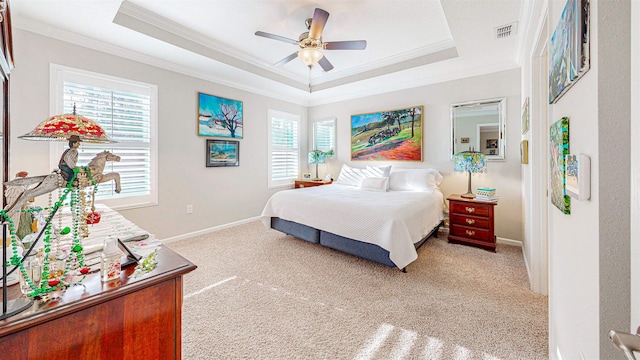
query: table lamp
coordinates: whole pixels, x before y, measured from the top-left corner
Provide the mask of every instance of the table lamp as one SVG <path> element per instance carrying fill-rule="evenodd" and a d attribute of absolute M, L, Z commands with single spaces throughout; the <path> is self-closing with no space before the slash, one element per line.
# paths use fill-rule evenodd
<path fill-rule="evenodd" d="M 318 164 L 324 164 L 326 161 L 326 153 L 322 151 L 318 150 L 314 150 L 308 153 L 308 163 L 311 164 L 315 164 L 315 178 L 311 180 L 317 181 L 321 180 L 318 175 Z"/>
<path fill-rule="evenodd" d="M 458 172 L 468 172 L 468 188 L 467 193 L 460 195 L 464 198 L 474 198 L 475 196 L 472 191 L 471 184 L 471 177 L 472 173 L 479 173 L 486 172 L 486 165 L 485 154 L 477 151 L 470 150 L 461 152 L 454 155 L 454 170 Z"/>

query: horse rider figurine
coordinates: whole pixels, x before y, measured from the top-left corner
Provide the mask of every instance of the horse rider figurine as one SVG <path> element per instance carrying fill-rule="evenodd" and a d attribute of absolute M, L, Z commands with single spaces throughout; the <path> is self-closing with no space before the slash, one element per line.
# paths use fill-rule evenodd
<path fill-rule="evenodd" d="M 78 160 L 78 152 L 77 148 L 80 146 L 81 138 L 77 135 L 71 135 L 69 138 L 69 148 L 64 151 L 60 159 L 58 166 L 64 179 L 68 182 L 73 178 L 74 172 L 75 167 Z"/>

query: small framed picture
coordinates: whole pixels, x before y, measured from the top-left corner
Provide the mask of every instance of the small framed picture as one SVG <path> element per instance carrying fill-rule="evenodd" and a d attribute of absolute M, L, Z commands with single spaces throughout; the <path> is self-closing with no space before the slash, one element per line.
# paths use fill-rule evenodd
<path fill-rule="evenodd" d="M 522 140 L 520 146 L 520 150 L 521 164 L 528 164 L 528 140 Z"/>
<path fill-rule="evenodd" d="M 486 142 L 486 148 L 492 149 L 491 148 L 497 149 L 498 147 L 498 139 L 487 139 Z"/>
<path fill-rule="evenodd" d="M 303 173 L 303 179 L 311 179 L 311 174 L 309 173 Z"/>
<path fill-rule="evenodd" d="M 222 140 L 208 139 L 206 142 L 206 167 L 213 167 L 239 166 L 239 141 L 229 140 Z"/>

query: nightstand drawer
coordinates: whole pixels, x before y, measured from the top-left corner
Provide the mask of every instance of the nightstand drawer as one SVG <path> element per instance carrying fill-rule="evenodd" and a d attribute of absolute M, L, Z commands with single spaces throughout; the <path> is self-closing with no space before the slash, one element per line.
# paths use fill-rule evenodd
<path fill-rule="evenodd" d="M 457 225 L 450 225 L 450 235 L 453 236 L 461 237 L 478 240 L 485 241 L 490 241 L 493 243 L 494 239 L 489 230 Z"/>
<path fill-rule="evenodd" d="M 479 228 L 488 229 L 490 225 L 490 221 L 488 217 L 483 217 L 467 216 L 463 214 L 454 214 L 456 213 L 450 215 L 450 223 L 459 225 L 468 226 Z"/>
<path fill-rule="evenodd" d="M 450 202 L 450 213 L 455 214 L 455 213 L 462 214 L 466 214 L 478 216 L 489 216 L 492 205 L 488 205 L 466 202 L 467 203 L 461 202 Z"/>

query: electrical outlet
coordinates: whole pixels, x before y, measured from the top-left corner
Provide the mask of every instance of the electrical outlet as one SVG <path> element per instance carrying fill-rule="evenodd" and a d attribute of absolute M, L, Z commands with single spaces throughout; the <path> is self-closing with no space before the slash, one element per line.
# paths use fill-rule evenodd
<path fill-rule="evenodd" d="M 188 206 L 187 204 L 187 214 L 192 214 L 193 212 L 193 205 L 189 204 Z"/>

